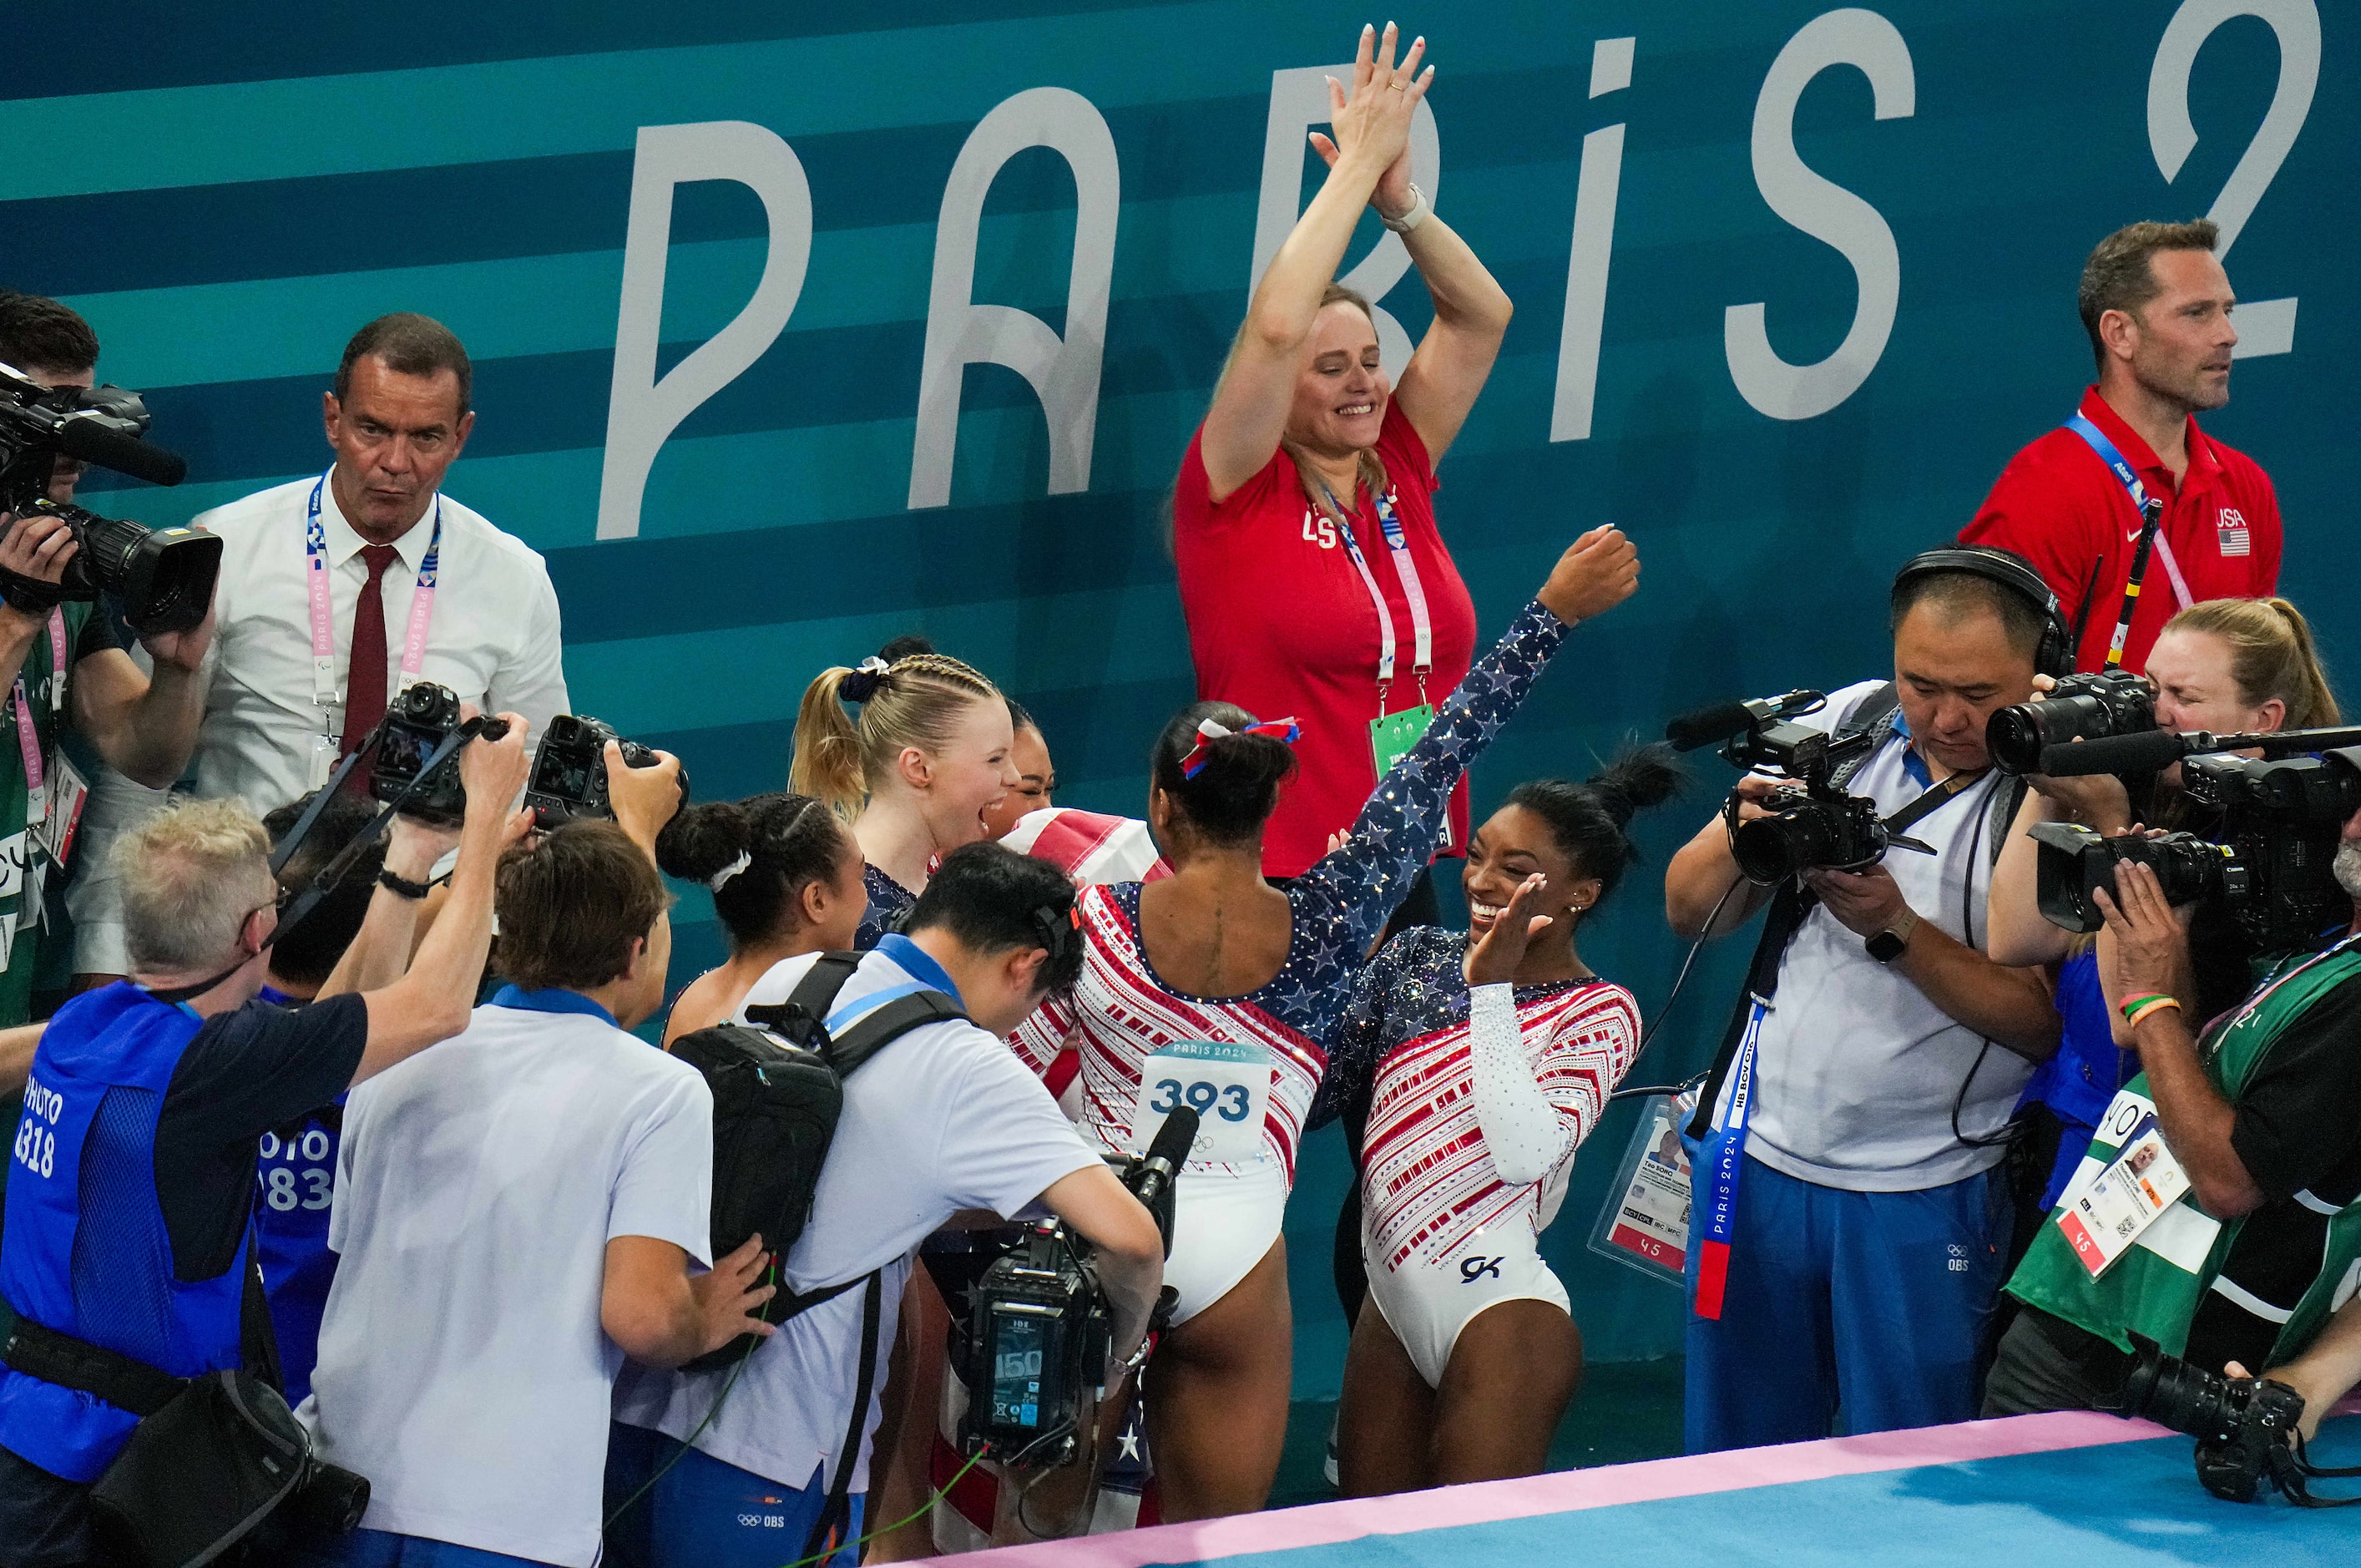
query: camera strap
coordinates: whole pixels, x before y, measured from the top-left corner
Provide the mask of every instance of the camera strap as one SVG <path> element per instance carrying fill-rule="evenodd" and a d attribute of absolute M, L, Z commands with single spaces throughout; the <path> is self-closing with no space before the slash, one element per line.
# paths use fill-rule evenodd
<path fill-rule="evenodd" d="M 844 1542 L 840 1537 L 849 1530 L 849 1499 L 851 1484 L 875 1385 L 882 1317 L 882 1269 L 866 1276 L 862 1315 L 862 1346 L 851 1417 L 824 1504 L 805 1543 L 803 1557 L 811 1561 L 823 1552 L 832 1555 Z"/>
<path fill-rule="evenodd" d="M 1758 1006 L 1767 1008 L 1775 993 L 1784 951 L 1817 901 L 1817 895 L 1792 878 L 1775 891 L 1767 919 L 1750 963 L 1746 984 L 1726 1026 L 1724 1036 L 1700 1089 L 1698 1102 L 1686 1132 L 1691 1139 L 1701 1139 L 1709 1132 L 1715 1107 L 1748 1034 Z M 1838 740 L 1866 733 L 1873 738 L 1871 745 L 1839 763 L 1830 776 L 1830 785 L 1843 790 L 1891 737 L 1899 706 L 1897 687 L 1887 681 L 1867 695 L 1832 732 Z"/>

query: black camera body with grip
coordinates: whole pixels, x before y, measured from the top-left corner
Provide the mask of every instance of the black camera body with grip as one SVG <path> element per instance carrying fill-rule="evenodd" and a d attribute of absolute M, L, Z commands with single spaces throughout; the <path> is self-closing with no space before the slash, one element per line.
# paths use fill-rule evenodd
<path fill-rule="evenodd" d="M 1089 1243 L 1060 1219 L 1023 1226 L 1009 1249 L 987 1266 L 974 1289 L 972 1314 L 953 1353 L 969 1393 L 958 1430 L 960 1451 L 970 1457 L 986 1448 L 1013 1470 L 1060 1465 L 1075 1458 L 1097 1398 L 1104 1393 L 1113 1332 L 1113 1308 L 1098 1278 Z M 1146 1154 L 1126 1161 L 1120 1179 L 1156 1219 L 1169 1257 L 1172 1237 L 1175 1178 L 1198 1132 L 1198 1113 L 1184 1105 L 1170 1113 Z M 1159 1311 L 1168 1310 L 1173 1299 L 1168 1288 Z"/>
<path fill-rule="evenodd" d="M 1997 709 L 1987 721 L 1986 743 L 1994 765 L 2004 773 L 2016 774 L 2040 772 L 2042 752 L 2048 746 L 2143 733 L 2157 729 L 2154 688 L 2146 677 L 2118 670 L 2063 676 L 2043 699 Z"/>
<path fill-rule="evenodd" d="M 170 633 L 195 628 L 210 609 L 224 543 L 211 532 L 185 526 L 153 530 L 137 521 L 106 518 L 75 505 L 52 502 L 47 493 L 56 457 L 61 454 L 161 485 L 177 485 L 186 471 L 181 458 L 142 439 L 151 419 L 139 395 L 114 386 L 44 388 L 13 367 L 0 365 L 0 509 L 18 519 L 45 514 L 63 519 L 79 547 L 57 585 L 4 573 L 7 598 L 21 609 L 49 608 L 36 601 L 95 601 L 104 591 L 120 596 L 130 625 L 142 634 Z"/>
<path fill-rule="evenodd" d="M 2104 924 L 2092 895 L 2102 888 L 2114 897 L 2115 866 L 2129 861 L 2152 866 L 2169 903 L 2179 905 L 2208 901 L 2218 903 L 2263 951 L 2281 950 L 2308 944 L 2327 927 L 2348 919 L 2352 902 L 2333 872 L 2344 824 L 2361 806 L 2361 747 L 2345 747 L 2315 755 L 2265 760 L 2222 753 L 2190 756 L 2181 762 L 2184 794 L 2192 804 L 2218 813 L 2218 825 L 2210 832 L 2105 838 L 2072 823 L 2043 823 L 2031 829 L 2037 849 L 2037 905 L 2045 918 L 2068 930 L 2093 933 Z"/>
<path fill-rule="evenodd" d="M 422 680 L 408 686 L 394 698 L 377 733 L 376 750 L 370 764 L 369 785 L 373 798 L 389 805 L 399 802 L 401 812 L 425 822 L 446 827 L 457 825 L 464 817 L 466 797 L 458 763 L 458 746 L 444 750 L 445 742 L 459 733 L 496 740 L 507 733 L 507 721 L 493 716 L 465 719 L 458 696 L 447 687 Z"/>
<path fill-rule="evenodd" d="M 609 740 L 619 743 L 627 766 L 642 768 L 658 765 L 659 754 L 640 742 L 620 737 L 612 728 L 594 718 L 561 714 L 553 718 L 538 744 L 523 799 L 525 806 L 534 812 L 537 827 L 547 829 L 576 819 L 613 819 L 604 748 Z M 686 802 L 687 786 L 685 772 L 681 778 L 681 798 Z"/>
<path fill-rule="evenodd" d="M 2273 1379 L 2222 1376 L 2163 1353 L 2154 1343 L 2134 1335 L 2136 1359 L 2119 1393 L 2114 1413 L 2150 1420 L 2196 1439 L 2194 1463 L 2200 1484 L 2215 1496 L 2238 1503 L 2254 1502 L 2265 1482 L 2302 1506 L 2332 1506 L 2332 1500 L 2310 1496 L 2307 1477 L 2350 1476 L 2360 1472 L 2312 1466 L 2297 1437 L 2306 1403 L 2295 1389 Z"/>
<path fill-rule="evenodd" d="M 1866 750 L 1872 741 L 1867 733 L 1838 737 L 1779 719 L 1754 724 L 1722 749 L 1725 759 L 1741 767 L 1777 770 L 1798 783 L 1783 787 L 1762 805 L 1770 816 L 1740 821 L 1732 796 L 1730 844 L 1741 872 L 1757 885 L 1772 885 L 1809 868 L 1857 871 L 1881 861 L 1892 839 L 1872 801 L 1848 794 L 1831 782 L 1838 763 Z"/>

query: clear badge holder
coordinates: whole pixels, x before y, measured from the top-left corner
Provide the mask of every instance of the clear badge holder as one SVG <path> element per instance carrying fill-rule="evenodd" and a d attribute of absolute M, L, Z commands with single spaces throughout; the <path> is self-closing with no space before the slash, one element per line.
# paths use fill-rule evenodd
<path fill-rule="evenodd" d="M 1671 1096 L 1656 1095 L 1642 1102 L 1642 1114 L 1619 1168 L 1618 1179 L 1598 1218 L 1588 1245 L 1592 1250 L 1670 1285 L 1681 1286 L 1688 1241 L 1691 1181 L 1689 1159 L 1677 1134 L 1681 1110 Z"/>

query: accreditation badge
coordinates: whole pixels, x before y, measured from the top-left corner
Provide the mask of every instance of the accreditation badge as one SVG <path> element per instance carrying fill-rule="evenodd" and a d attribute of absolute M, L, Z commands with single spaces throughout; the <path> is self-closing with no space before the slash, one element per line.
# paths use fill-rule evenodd
<path fill-rule="evenodd" d="M 43 860 L 62 871 L 67 867 L 81 817 L 87 801 L 89 787 L 71 761 L 61 753 L 53 753 L 47 779 L 48 808 L 46 815 L 32 823 L 28 830 L 32 842 Z"/>

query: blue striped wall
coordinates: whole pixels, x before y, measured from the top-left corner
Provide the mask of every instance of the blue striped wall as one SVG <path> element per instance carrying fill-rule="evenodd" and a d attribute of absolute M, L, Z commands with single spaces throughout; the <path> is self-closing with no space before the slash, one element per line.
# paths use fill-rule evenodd
<path fill-rule="evenodd" d="M 0 165 L 1 283 L 68 297 L 101 331 L 106 378 L 148 390 L 159 437 L 192 459 L 179 490 L 85 488 L 93 504 L 164 522 L 324 465 L 317 400 L 353 327 L 397 307 L 443 318 L 477 356 L 478 429 L 449 489 L 546 553 L 563 601 L 577 707 L 685 756 L 702 795 L 739 795 L 781 782 L 795 701 L 809 674 L 914 628 L 990 670 L 1043 718 L 1072 803 L 1132 808 L 1152 726 L 1191 689 L 1159 509 L 1245 303 L 1271 71 L 1340 59 L 1359 16 L 1308 4 L 962 4 L 448 5 L 431 0 L 398 13 L 293 4 L 11 7 L 0 78 L 16 131 Z M 1450 0 L 1402 20 L 1433 38 L 1441 207 L 1520 304 L 1498 372 L 1445 467 L 1438 512 L 1488 627 L 1502 624 L 1566 538 L 1601 520 L 1630 529 L 1647 552 L 1646 593 L 1576 646 L 1478 773 L 1481 795 L 1541 770 L 1581 772 L 1622 732 L 1716 696 L 1848 682 L 1878 667 L 1882 583 L 1898 558 L 1954 531 L 2010 452 L 2067 412 L 2089 369 L 2070 296 L 2083 251 L 2122 221 L 2204 211 L 2260 124 L 2281 65 L 2270 26 L 2242 16 L 2213 31 L 2190 77 L 2198 146 L 2170 182 L 2150 151 L 2147 89 L 2170 0 L 1900 0 L 1874 6 L 1907 43 L 1914 112 L 1878 121 L 1861 73 L 1832 68 L 1804 90 L 1794 140 L 1806 163 L 1878 209 L 1902 258 L 1896 324 L 1867 382 L 1817 419 L 1766 419 L 1738 395 L 1723 355 L 1724 308 L 1763 300 L 1780 354 L 1799 363 L 1830 353 L 1853 317 L 1854 275 L 1842 256 L 1775 217 L 1753 182 L 1749 128 L 1769 62 L 1827 5 L 1779 0 Z M 1119 155 L 1122 199 L 1088 489 L 1048 497 L 1048 434 L 1031 389 L 997 366 L 967 370 L 950 506 L 906 506 L 937 219 L 951 163 L 981 117 L 1032 86 L 1071 88 L 1102 115 Z M 786 139 L 809 180 L 814 233 L 806 284 L 777 342 L 675 430 L 652 471 L 637 538 L 598 541 L 596 524 L 636 132 L 643 126 L 749 119 Z M 2234 403 L 2208 424 L 2273 470 L 2289 521 L 2287 587 L 2316 614 L 2332 657 L 2361 658 L 2361 626 L 2341 598 L 2361 564 L 2346 494 L 2356 326 L 2342 298 L 2356 236 L 2355 39 L 2341 9 L 2326 16 L 2317 97 L 2228 263 L 2248 298 L 2301 297 L 2293 352 L 2240 364 Z M 762 207 L 744 186 L 683 185 L 673 218 L 659 372 L 724 326 L 754 289 L 768 243 Z M 1592 436 L 1548 440 L 1583 137 L 1627 126 Z M 1021 152 L 991 186 L 972 294 L 1062 324 L 1077 195 L 1061 158 Z M 1581 1254 L 1610 1160 L 1588 1160 L 1554 1240 L 1595 1355 L 1653 1354 L 1677 1343 L 1671 1293 Z M 1312 1213 L 1342 1178 L 1323 1144 L 1307 1164 L 1296 1268 L 1303 1390 L 1333 1387 L 1340 1343 Z M 1659 1005 L 1678 956 L 1637 883 L 1592 957 Z M 1705 1050 L 1735 967 L 1719 954 L 1666 1031 L 1666 1069 Z M 1631 86 L 1588 97 L 1594 40 L 1636 38 Z M 708 905 L 681 909 L 684 971 L 718 951 Z M 1427 314 L 1409 280 L 1382 302 L 1415 334 Z M 1695 812 L 1647 830 L 1661 856 Z"/>

